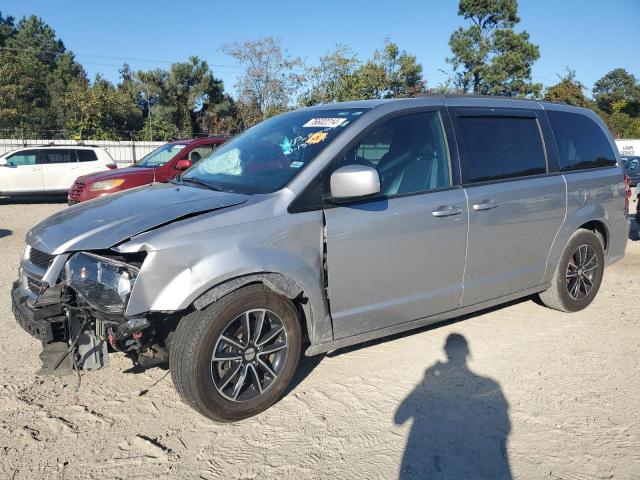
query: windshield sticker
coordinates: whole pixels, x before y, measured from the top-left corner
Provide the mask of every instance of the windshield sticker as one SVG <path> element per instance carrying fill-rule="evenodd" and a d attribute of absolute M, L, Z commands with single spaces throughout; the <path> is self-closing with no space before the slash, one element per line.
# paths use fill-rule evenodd
<path fill-rule="evenodd" d="M 282 151 L 284 155 L 288 155 L 292 153 L 293 149 L 293 145 L 291 141 L 288 137 L 284 137 L 281 144 L 280 145 Z"/>
<path fill-rule="evenodd" d="M 346 118 L 313 118 L 303 125 L 304 128 L 333 128 L 338 127 L 342 125 L 346 122 Z"/>
<path fill-rule="evenodd" d="M 323 141 L 327 138 L 328 134 L 328 132 L 315 132 L 317 133 L 310 134 L 305 143 L 310 144 L 317 144 Z"/>
<path fill-rule="evenodd" d="M 292 168 L 299 168 L 303 166 L 304 162 L 300 161 L 295 161 L 288 165 Z"/>

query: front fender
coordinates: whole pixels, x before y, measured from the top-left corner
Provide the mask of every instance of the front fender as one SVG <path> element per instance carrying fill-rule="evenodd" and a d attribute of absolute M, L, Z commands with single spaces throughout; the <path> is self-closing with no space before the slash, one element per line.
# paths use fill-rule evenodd
<path fill-rule="evenodd" d="M 306 312 L 310 340 L 314 343 L 330 341 L 333 337 L 330 317 L 324 292 L 324 282 L 322 260 L 322 220 L 320 212 L 308 212 L 282 218 L 277 217 L 220 229 L 198 232 L 187 235 L 175 235 L 173 244 L 164 242 L 160 245 L 154 245 L 153 241 L 147 242 L 148 252 L 131 295 L 126 312 L 126 316 L 133 316 L 152 311 L 181 311 L 190 307 L 203 308 L 208 302 L 217 300 L 222 292 L 234 285 L 241 286 L 253 275 L 253 281 L 260 281 L 292 298 L 303 292 L 309 303 L 309 312 Z"/>

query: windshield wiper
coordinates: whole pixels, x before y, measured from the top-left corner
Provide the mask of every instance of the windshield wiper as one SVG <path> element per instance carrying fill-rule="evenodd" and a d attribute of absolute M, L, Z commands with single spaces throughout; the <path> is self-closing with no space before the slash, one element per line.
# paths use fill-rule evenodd
<path fill-rule="evenodd" d="M 197 178 L 185 178 L 181 177 L 180 180 L 180 184 L 188 182 L 203 186 L 206 188 L 216 191 L 225 191 L 221 187 L 217 185 L 213 185 L 203 181 Z"/>

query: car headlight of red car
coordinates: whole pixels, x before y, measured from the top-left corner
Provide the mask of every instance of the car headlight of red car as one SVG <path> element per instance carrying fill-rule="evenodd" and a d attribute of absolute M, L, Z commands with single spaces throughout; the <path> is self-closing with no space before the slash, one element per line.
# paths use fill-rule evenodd
<path fill-rule="evenodd" d="M 95 182 L 90 187 L 90 191 L 103 191 L 110 190 L 116 188 L 124 183 L 126 181 L 120 178 L 118 179 L 113 179 Z"/>

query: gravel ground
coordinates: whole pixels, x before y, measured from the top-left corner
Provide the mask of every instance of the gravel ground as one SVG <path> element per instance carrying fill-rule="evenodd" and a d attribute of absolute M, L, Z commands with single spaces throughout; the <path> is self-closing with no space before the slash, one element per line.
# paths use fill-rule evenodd
<path fill-rule="evenodd" d="M 37 377 L 39 344 L 16 325 L 11 313 L 9 289 L 15 277 L 25 234 L 31 225 L 62 208 L 64 204 L 0 204 L 0 478 L 16 479 L 174 478 L 363 478 L 476 478 L 639 479 L 640 475 L 640 244 L 634 231 L 624 259 L 607 270 L 599 296 L 587 310 L 574 314 L 562 314 L 525 300 L 447 324 L 304 360 L 294 386 L 285 398 L 260 416 L 235 424 L 218 425 L 208 421 L 180 402 L 166 370 L 153 369 L 140 374 L 129 373 L 130 361 L 113 354 L 109 368 L 83 376 L 81 389 L 76 395 L 73 377 Z"/>

